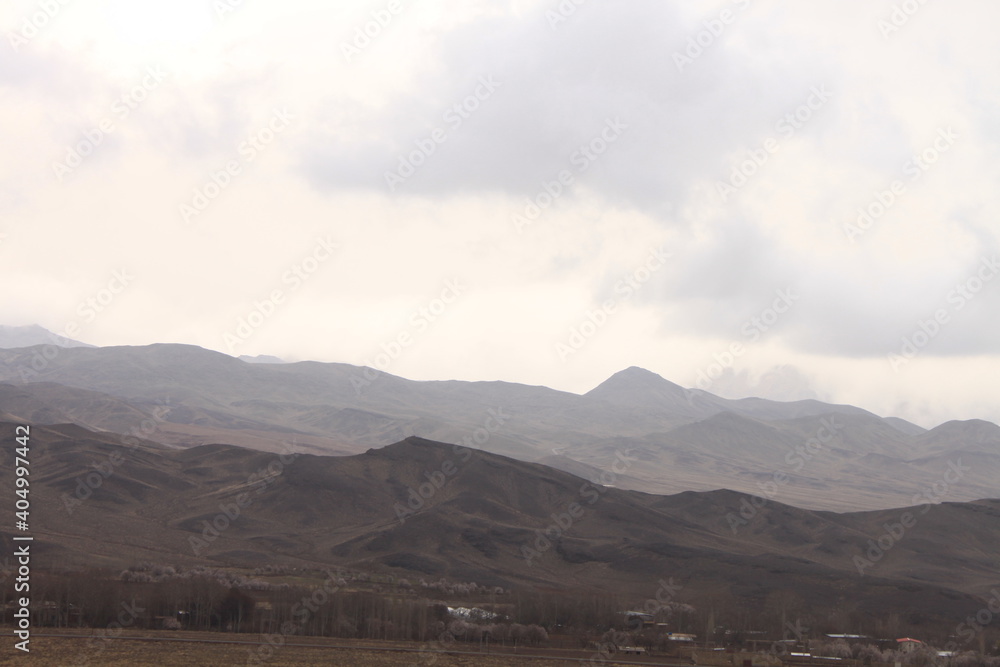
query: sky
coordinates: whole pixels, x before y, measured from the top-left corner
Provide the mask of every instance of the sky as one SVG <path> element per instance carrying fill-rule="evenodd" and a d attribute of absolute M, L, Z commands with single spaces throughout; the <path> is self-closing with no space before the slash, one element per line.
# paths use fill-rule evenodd
<path fill-rule="evenodd" d="M 1000 374 L 1000 227 L 997 222 L 1000 124 L 999 4 L 982 0 L 812 3 L 772 0 L 491 0 L 386 0 L 332 4 L 317 0 L 13 0 L 0 15 L 0 134 L 0 324 L 34 324 L 94 345 L 194 344 L 222 352 L 369 365 L 411 379 L 507 380 L 583 393 L 626 366 L 641 366 L 677 383 L 732 397 L 822 398 L 933 426 L 949 419 L 1000 419 L 996 377 Z"/>

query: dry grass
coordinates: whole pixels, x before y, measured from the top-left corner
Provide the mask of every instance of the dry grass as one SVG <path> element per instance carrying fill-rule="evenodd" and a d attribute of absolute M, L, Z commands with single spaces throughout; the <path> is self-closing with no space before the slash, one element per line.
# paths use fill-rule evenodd
<path fill-rule="evenodd" d="M 313 638 L 301 638 L 302 643 L 317 643 L 315 647 L 286 646 L 276 650 L 266 662 L 250 661 L 251 649 L 257 656 L 257 646 L 169 641 L 152 641 L 125 636 L 114 640 L 97 640 L 74 638 L 36 637 L 31 640 L 29 654 L 13 649 L 13 640 L 8 640 L 0 650 L 0 664 L 95 667 L 132 667 L 136 666 L 179 667 L 242 665 L 266 665 L 270 667 L 317 666 L 395 667 L 399 666 L 436 667 L 504 667 L 509 665 L 547 667 L 580 663 L 579 659 L 563 661 L 526 659 L 513 657 L 478 655 L 449 655 L 365 650 L 361 648 L 332 648 Z M 184 633 L 185 637 L 204 640 L 233 640 L 233 634 L 199 633 Z M 420 644 L 406 644 L 399 642 L 386 642 L 385 647 L 401 647 L 420 648 Z M 181 638 L 177 633 L 149 633 L 150 636 Z"/>

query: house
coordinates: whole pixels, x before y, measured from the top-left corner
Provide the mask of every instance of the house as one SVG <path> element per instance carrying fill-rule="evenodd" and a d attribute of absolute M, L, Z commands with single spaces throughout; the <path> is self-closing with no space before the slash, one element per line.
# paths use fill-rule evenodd
<path fill-rule="evenodd" d="M 646 649 L 644 647 L 632 646 L 620 646 L 616 649 L 622 653 L 627 654 L 642 655 L 646 653 Z"/>
<path fill-rule="evenodd" d="M 902 652 L 907 652 L 915 650 L 925 644 L 922 641 L 911 638 L 900 638 L 896 640 L 898 649 Z"/>
<path fill-rule="evenodd" d="M 643 611 L 627 611 L 623 613 L 626 618 L 626 622 L 630 628 L 638 628 L 653 625 L 655 620 L 654 615 Z"/>

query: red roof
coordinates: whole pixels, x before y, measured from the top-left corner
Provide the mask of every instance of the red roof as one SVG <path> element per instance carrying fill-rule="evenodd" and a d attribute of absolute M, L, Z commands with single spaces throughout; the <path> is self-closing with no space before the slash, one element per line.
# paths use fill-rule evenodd
<path fill-rule="evenodd" d="M 920 640 L 919 640 L 911 638 L 901 638 L 896 640 L 898 642 L 909 642 L 924 643 Z"/>

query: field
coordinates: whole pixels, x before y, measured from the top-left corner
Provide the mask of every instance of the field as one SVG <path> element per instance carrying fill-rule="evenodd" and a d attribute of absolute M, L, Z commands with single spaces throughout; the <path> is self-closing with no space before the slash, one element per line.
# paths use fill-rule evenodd
<path fill-rule="evenodd" d="M 116 639 L 96 639 L 84 632 L 59 631 L 61 636 L 33 636 L 28 654 L 13 649 L 13 638 L 9 639 L 0 650 L 0 664 L 23 665 L 116 667 L 137 666 L 174 667 L 242 665 L 267 665 L 273 667 L 336 665 L 364 667 L 503 667 L 510 666 L 549 667 L 577 665 L 594 657 L 593 652 L 527 648 L 525 656 L 487 654 L 465 646 L 452 653 L 427 653 L 425 645 L 408 642 L 355 642 L 304 637 L 295 639 L 270 653 L 261 652 L 256 636 L 225 633 L 187 633 L 150 631 L 127 633 Z M 602 662 L 599 657 L 594 663 L 607 667 L 630 664 L 672 664 L 661 660 L 630 657 L 627 662 Z"/>

